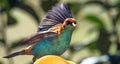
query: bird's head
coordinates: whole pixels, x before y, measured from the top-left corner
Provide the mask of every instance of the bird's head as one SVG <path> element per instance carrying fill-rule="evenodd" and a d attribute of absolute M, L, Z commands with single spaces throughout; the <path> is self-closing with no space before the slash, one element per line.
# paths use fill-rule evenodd
<path fill-rule="evenodd" d="M 47 31 L 48 30 L 61 33 L 61 31 L 65 29 L 65 30 L 69 31 L 67 30 L 73 31 L 75 29 L 76 25 L 76 21 L 72 16 L 72 14 L 67 4 L 65 4 L 61 3 L 63 4 L 58 4 L 51 9 L 47 14 L 45 17 L 45 18 L 41 23 L 39 27 L 39 31 Z"/>
<path fill-rule="evenodd" d="M 68 18 L 66 19 L 65 19 L 63 23 L 63 27 L 69 26 L 74 27 L 76 27 L 76 20 L 73 18 Z"/>

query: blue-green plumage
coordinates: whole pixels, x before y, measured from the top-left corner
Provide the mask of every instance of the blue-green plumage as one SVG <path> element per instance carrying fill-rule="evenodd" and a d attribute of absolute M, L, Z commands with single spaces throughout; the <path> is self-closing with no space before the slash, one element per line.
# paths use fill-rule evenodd
<path fill-rule="evenodd" d="M 71 39 L 72 33 L 74 29 L 74 27 L 68 26 L 67 25 L 60 35 L 58 35 L 46 38 L 42 40 L 38 41 L 38 43 L 34 46 L 32 50 L 32 54 L 36 56 L 41 56 L 51 54 L 59 55 L 63 53 L 69 46 L 70 41 Z"/>

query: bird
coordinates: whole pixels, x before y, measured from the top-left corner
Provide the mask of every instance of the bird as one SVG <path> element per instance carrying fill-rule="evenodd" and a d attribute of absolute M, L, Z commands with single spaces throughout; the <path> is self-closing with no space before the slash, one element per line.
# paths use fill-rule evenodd
<path fill-rule="evenodd" d="M 46 55 L 60 55 L 65 52 L 68 47 L 69 47 L 73 31 L 75 30 L 76 26 L 76 22 L 77 22 L 75 18 L 73 18 L 72 14 L 68 5 L 69 4 L 63 3 L 58 3 L 60 4 L 56 4 L 54 7 L 53 6 L 51 10 L 49 10 L 45 17 L 42 19 L 38 27 L 38 29 L 36 33 L 24 39 L 23 39 L 21 43 L 24 44 L 29 44 L 29 46 L 24 49 L 10 54 L 6 56 L 3 57 L 6 58 L 10 58 L 20 55 L 33 55 L 34 57 L 33 56 L 33 61 L 35 61 L 39 58 Z"/>

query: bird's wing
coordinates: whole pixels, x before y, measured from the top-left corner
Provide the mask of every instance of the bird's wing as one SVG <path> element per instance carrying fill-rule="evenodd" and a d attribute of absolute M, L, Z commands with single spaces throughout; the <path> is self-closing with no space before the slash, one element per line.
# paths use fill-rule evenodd
<path fill-rule="evenodd" d="M 53 32 L 39 32 L 35 34 L 28 38 L 23 39 L 21 43 L 26 44 L 31 44 L 36 43 L 42 39 L 43 39 L 48 37 L 57 36 L 57 33 Z"/>
<path fill-rule="evenodd" d="M 72 15 L 69 8 L 67 4 L 57 4 L 56 6 L 51 9 L 53 10 L 51 10 L 47 13 L 45 17 L 41 22 L 38 28 L 38 32 L 45 31 L 46 31 L 50 28 L 58 24 L 59 24 L 63 23 L 65 19 L 70 18 L 72 18 Z"/>
<path fill-rule="evenodd" d="M 57 4 L 56 6 L 51 9 L 53 10 L 51 10 L 47 13 L 45 17 L 41 22 L 38 28 L 38 32 L 34 35 L 30 37 L 23 40 L 22 43 L 31 43 L 29 44 L 34 43 L 35 43 L 44 38 L 57 35 L 60 34 L 56 32 L 58 31 L 62 31 L 58 29 L 61 29 L 61 25 L 64 21 L 64 20 L 68 18 L 72 18 L 72 15 L 69 8 L 67 4 Z"/>

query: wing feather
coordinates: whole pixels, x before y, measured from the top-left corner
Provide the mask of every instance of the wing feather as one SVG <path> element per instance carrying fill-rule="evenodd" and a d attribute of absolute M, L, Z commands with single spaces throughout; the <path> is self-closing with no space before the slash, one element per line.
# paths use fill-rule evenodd
<path fill-rule="evenodd" d="M 36 43 L 42 39 L 49 37 L 56 36 L 58 34 L 54 32 L 41 32 L 39 33 L 39 32 L 34 35 L 30 37 L 23 40 L 22 41 L 21 43 L 26 44 L 31 44 Z"/>

